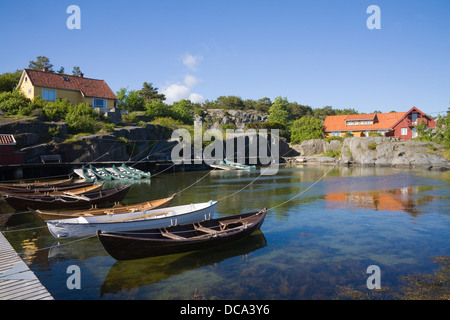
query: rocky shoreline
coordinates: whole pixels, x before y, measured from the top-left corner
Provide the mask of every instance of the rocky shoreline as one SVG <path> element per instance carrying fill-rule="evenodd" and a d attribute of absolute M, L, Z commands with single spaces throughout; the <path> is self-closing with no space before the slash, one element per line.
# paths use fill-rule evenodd
<path fill-rule="evenodd" d="M 347 165 L 406 167 L 418 167 L 431 170 L 450 170 L 450 161 L 444 157 L 444 146 L 433 142 L 426 142 L 411 140 L 401 140 L 396 138 L 386 137 L 353 137 L 342 140 L 335 140 L 327 141 L 319 139 L 315 139 L 303 141 L 301 145 L 290 146 L 300 154 L 294 157 L 284 158 L 288 163 L 332 164 Z M 330 154 L 334 156 L 327 156 Z"/>

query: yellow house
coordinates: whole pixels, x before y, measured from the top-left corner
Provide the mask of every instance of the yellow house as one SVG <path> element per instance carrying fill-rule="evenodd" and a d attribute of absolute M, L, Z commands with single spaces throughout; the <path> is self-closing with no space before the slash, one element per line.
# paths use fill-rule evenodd
<path fill-rule="evenodd" d="M 71 103 L 75 105 L 82 103 L 91 104 L 93 108 L 97 108 L 104 112 L 115 108 L 117 99 L 115 95 L 104 80 L 85 78 L 82 73 L 78 76 L 73 76 L 49 72 L 45 69 L 40 71 L 29 69 L 24 69 L 19 82 L 18 87 L 30 100 L 38 96 L 47 101 L 55 101 L 58 99 L 66 99 Z"/>

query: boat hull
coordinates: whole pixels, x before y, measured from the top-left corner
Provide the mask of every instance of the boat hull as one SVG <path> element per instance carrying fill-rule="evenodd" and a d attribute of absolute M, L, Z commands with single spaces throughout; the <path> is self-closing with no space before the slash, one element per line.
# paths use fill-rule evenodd
<path fill-rule="evenodd" d="M 193 239 L 180 240 L 162 239 L 150 239 L 139 236 L 140 232 L 136 232 L 134 237 L 132 233 L 110 233 L 98 231 L 97 236 L 105 249 L 115 260 L 128 260 L 145 258 L 173 254 L 186 252 L 200 250 L 227 244 L 240 240 L 247 237 L 260 228 L 265 218 L 266 211 L 248 213 L 242 215 L 251 215 L 260 214 L 257 220 L 249 226 L 235 231 L 231 230 L 228 233 L 221 236 L 206 236 Z M 189 232 L 188 230 L 194 228 L 194 226 L 183 225 L 174 227 L 166 228 L 171 232 Z M 161 230 L 145 230 L 146 233 L 157 233 Z M 224 219 L 214 219 L 218 221 Z M 144 234 L 144 230 L 140 233 Z M 211 224 L 211 221 L 206 222 Z"/>
<path fill-rule="evenodd" d="M 131 186 L 130 185 L 118 188 L 89 193 L 80 196 L 74 195 L 70 196 L 64 195 L 52 197 L 53 196 L 38 196 L 36 197 L 28 196 L 5 195 L 4 197 L 6 202 L 13 208 L 17 210 L 42 209 L 49 210 L 85 208 L 91 207 L 89 206 L 110 203 L 119 202 L 123 200 L 127 194 Z"/>
<path fill-rule="evenodd" d="M 109 215 L 98 217 L 80 217 L 76 219 L 72 219 L 54 220 L 46 221 L 48 229 L 55 238 L 79 238 L 95 236 L 98 231 L 124 231 L 148 229 L 167 227 L 173 225 L 191 223 L 211 219 L 214 215 L 217 202 L 211 201 L 207 206 L 197 210 L 195 206 L 189 211 L 189 205 L 175 207 L 171 207 L 163 209 L 151 210 L 144 212 L 136 212 L 128 214 Z M 124 218 L 134 216 L 138 217 L 145 214 L 149 217 L 137 220 L 117 221 Z M 151 216 L 154 213 L 168 212 L 170 208 L 177 210 L 177 214 L 167 214 Z"/>

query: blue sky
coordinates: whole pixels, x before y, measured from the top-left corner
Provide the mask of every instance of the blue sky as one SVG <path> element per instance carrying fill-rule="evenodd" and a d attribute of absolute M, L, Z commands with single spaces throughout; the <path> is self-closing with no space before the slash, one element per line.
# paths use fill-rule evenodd
<path fill-rule="evenodd" d="M 246 99 L 285 97 L 289 100 L 319 108 L 330 105 L 336 108 L 354 108 L 361 112 L 384 111 L 405 111 L 415 106 L 428 113 L 444 112 L 450 105 L 450 0 L 419 1 L 381 0 L 318 0 L 314 1 L 292 0 L 226 0 L 106 1 L 60 0 L 35 1 L 0 1 L 0 73 L 9 72 L 28 67 L 28 62 L 40 54 L 49 57 L 56 70 L 63 66 L 68 74 L 77 64 L 87 77 L 104 79 L 114 91 L 127 86 L 131 89 L 140 89 L 143 82 L 151 82 L 168 96 L 171 101 L 182 98 L 213 100 L 222 95 L 236 95 Z M 81 8 L 81 30 L 69 30 L 65 24 L 70 15 L 66 13 L 67 7 L 73 4 Z M 365 24 L 370 15 L 366 11 L 369 5 L 378 5 L 381 10 L 381 30 L 369 30 Z"/>

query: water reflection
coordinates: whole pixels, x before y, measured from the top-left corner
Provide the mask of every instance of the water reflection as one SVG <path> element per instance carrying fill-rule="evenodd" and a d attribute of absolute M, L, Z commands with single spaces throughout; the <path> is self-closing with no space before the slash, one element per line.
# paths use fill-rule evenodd
<path fill-rule="evenodd" d="M 419 186 L 415 186 L 413 187 L 407 187 L 396 189 L 389 189 L 364 192 L 333 192 L 325 195 L 326 205 L 327 209 L 345 208 L 350 209 L 355 209 L 359 208 L 387 211 L 401 211 L 406 212 L 415 217 L 422 213 L 420 207 L 434 200 L 436 196 L 429 196 L 427 195 L 416 197 L 411 196 L 421 193 L 426 188 Z"/>
<path fill-rule="evenodd" d="M 157 283 L 163 280 L 179 274 L 206 266 L 211 266 L 213 267 L 222 261 L 242 255 L 244 261 L 250 253 L 262 248 L 268 245 L 266 239 L 261 231 L 257 231 L 247 238 L 237 242 L 210 249 L 181 254 L 128 261 L 117 261 L 110 269 L 101 287 L 100 296 L 102 297 L 107 294 L 116 293 L 123 290 L 131 290 L 139 287 Z"/>

